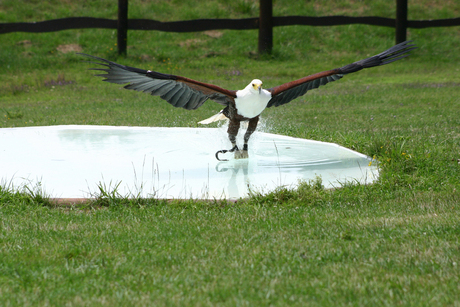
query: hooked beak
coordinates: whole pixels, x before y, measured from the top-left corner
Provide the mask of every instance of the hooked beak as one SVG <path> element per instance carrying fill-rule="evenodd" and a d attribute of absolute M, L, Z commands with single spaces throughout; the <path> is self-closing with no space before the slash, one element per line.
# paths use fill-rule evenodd
<path fill-rule="evenodd" d="M 262 83 L 253 83 L 252 85 L 253 89 L 259 92 L 259 94 L 261 93 L 262 89 Z"/>

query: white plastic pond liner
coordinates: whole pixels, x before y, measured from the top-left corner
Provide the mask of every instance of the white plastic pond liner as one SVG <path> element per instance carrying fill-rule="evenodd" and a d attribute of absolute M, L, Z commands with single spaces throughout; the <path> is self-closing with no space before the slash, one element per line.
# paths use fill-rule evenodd
<path fill-rule="evenodd" d="M 55 126 L 0 129 L 0 184 L 5 187 L 16 188 L 27 186 L 32 190 L 39 185 L 45 196 L 56 198 L 87 198 L 100 194 L 99 186 L 109 193 L 116 191 L 122 197 L 149 197 L 175 199 L 234 199 L 247 197 L 252 192 L 268 193 L 283 185 L 294 189 L 300 180 L 309 181 L 321 177 L 323 185 L 327 188 L 342 186 L 346 182 L 369 184 L 378 179 L 378 170 L 375 165 L 369 165 L 371 159 L 365 155 L 334 144 L 259 132 L 254 133 L 249 144 L 249 159 L 234 160 L 231 153 L 223 154 L 220 158 L 228 158 L 229 162 L 221 162 L 215 159 L 215 151 L 231 148 L 224 128 L 170 128 L 148 127 L 72 126 Z"/>

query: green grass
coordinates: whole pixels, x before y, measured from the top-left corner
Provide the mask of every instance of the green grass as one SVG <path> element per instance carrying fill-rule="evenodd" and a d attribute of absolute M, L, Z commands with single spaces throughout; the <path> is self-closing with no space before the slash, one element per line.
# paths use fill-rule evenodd
<path fill-rule="evenodd" d="M 459 264 L 458 236 L 460 229 L 453 207 L 459 200 L 458 196 L 434 195 L 430 193 L 413 193 L 411 201 L 401 194 L 396 207 L 388 202 L 381 188 L 372 188 L 377 195 L 362 187 L 331 193 L 306 186 L 295 192 L 284 193 L 230 205 L 189 202 L 171 203 L 159 202 L 138 206 L 114 205 L 101 209 L 50 208 L 27 203 L 2 206 L 1 286 L 2 301 L 15 305 L 192 305 L 316 305 L 388 305 L 441 306 L 458 304 Z M 359 201 L 349 195 L 359 191 L 368 195 Z"/>
<path fill-rule="evenodd" d="M 320 181 L 303 183 L 295 190 L 281 188 L 266 195 L 256 194 L 235 203 L 128 198 L 118 194 L 116 187 L 101 185 L 95 200 L 81 206 L 56 206 L 37 182 L 23 187 L 12 187 L 4 177 L 0 189 L 0 306 L 111 306 L 116 305 L 255 306 L 262 305 L 364 306 L 459 306 L 460 221 L 460 97 L 460 56 L 458 49 L 459 26 L 451 28 L 409 29 L 408 35 L 419 47 L 409 58 L 386 66 L 358 72 L 310 93 L 284 106 L 263 112 L 263 131 L 336 143 L 369 155 L 380 161 L 381 176 L 374 185 L 344 185 L 341 189 L 323 190 Z M 394 43 L 394 29 L 360 25 L 331 27 L 275 27 L 273 55 L 258 58 L 256 31 L 219 31 L 222 35 L 217 38 L 201 33 L 129 32 L 127 58 L 116 56 L 116 33 L 112 30 L 87 29 L 38 34 L 13 33 L 0 36 L 0 127 L 76 124 L 196 127 L 198 121 L 220 110 L 220 106 L 210 102 L 194 112 L 176 109 L 159 99 L 102 82 L 86 69 L 91 67 L 72 52 L 62 54 L 60 45 L 76 44 L 86 53 L 108 58 L 128 65 L 178 74 L 238 90 L 255 77 L 262 79 L 268 88 L 306 75 L 340 66 L 383 51 Z M 252 17 L 257 15 L 257 3 L 253 1 L 221 1 L 204 2 L 164 1 L 130 1 L 129 17 L 174 20 L 199 18 Z M 114 1 L 78 2 L 2 1 L 0 5 L 0 22 L 34 21 L 73 16 L 117 17 Z M 275 15 L 370 15 L 394 17 L 394 3 L 383 1 L 337 1 L 322 3 L 275 1 Z M 419 1 L 409 4 L 409 19 L 431 19 L 459 17 L 459 1 Z"/>

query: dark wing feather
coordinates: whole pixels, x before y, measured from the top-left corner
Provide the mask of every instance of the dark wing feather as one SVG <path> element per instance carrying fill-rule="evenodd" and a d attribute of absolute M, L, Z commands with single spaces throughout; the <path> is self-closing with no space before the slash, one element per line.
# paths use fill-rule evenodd
<path fill-rule="evenodd" d="M 411 42 L 406 40 L 406 42 L 400 43 L 385 51 L 372 57 L 335 69 L 315 74 L 272 88 L 268 89 L 272 94 L 272 98 L 266 107 L 279 106 L 285 104 L 300 96 L 304 95 L 309 90 L 317 88 L 330 82 L 338 80 L 344 76 L 344 75 L 358 71 L 364 68 L 368 68 L 388 64 L 408 56 L 408 52 L 417 48 L 412 44 L 407 44 Z"/>
<path fill-rule="evenodd" d="M 99 61 L 93 63 L 106 67 L 104 68 L 92 68 L 92 70 L 99 70 L 107 73 L 95 75 L 105 77 L 104 81 L 119 84 L 124 84 L 129 83 L 123 88 L 149 93 L 152 95 L 159 96 L 175 107 L 180 107 L 188 110 L 192 110 L 201 106 L 206 100 L 210 99 L 226 107 L 236 96 L 236 91 L 227 90 L 214 85 L 205 83 L 179 76 L 167 74 L 121 65 L 105 59 L 85 54 L 79 54 Z"/>

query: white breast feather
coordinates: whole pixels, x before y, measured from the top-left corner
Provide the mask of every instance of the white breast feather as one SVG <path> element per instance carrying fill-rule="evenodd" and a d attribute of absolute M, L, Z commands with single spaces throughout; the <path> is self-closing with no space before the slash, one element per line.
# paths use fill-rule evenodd
<path fill-rule="evenodd" d="M 268 103 L 271 98 L 271 93 L 266 90 L 262 89 L 261 94 L 253 92 L 247 89 L 237 91 L 237 96 L 235 99 L 235 104 L 239 114 L 247 118 L 252 118 L 258 116 L 266 107 Z"/>

